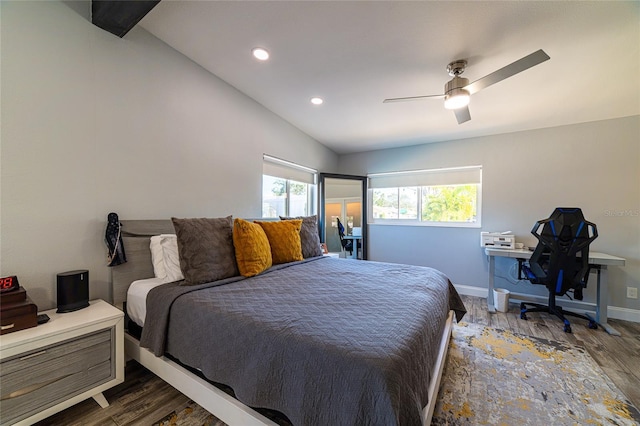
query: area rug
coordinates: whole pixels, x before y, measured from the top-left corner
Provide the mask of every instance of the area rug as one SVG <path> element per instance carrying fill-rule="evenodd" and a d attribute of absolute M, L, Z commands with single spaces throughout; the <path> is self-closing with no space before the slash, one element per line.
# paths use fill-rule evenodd
<path fill-rule="evenodd" d="M 432 425 L 640 425 L 640 414 L 637 408 L 631 405 L 585 350 L 579 346 L 536 338 L 475 324 L 460 323 L 454 327 L 453 332 Z"/>

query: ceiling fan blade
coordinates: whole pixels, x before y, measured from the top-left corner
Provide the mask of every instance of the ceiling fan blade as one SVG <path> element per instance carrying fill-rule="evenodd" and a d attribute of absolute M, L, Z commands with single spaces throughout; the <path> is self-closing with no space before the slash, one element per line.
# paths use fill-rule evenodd
<path fill-rule="evenodd" d="M 392 98 L 385 99 L 384 98 L 383 103 L 398 102 L 421 100 L 432 98 L 443 98 L 444 94 L 442 95 L 432 95 L 416 96 L 412 97 Z"/>
<path fill-rule="evenodd" d="M 481 78 L 466 86 L 465 89 L 468 90 L 471 95 L 487 87 L 528 69 L 550 59 L 550 57 L 541 49 L 514 62 L 486 76 Z"/>
<path fill-rule="evenodd" d="M 466 107 L 459 108 L 454 110 L 455 115 L 459 125 L 471 119 L 470 114 L 468 107 L 469 106 L 464 106 Z"/>

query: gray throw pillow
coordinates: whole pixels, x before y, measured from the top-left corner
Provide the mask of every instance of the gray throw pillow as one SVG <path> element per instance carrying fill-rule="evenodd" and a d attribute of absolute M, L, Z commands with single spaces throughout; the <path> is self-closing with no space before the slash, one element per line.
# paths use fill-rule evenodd
<path fill-rule="evenodd" d="M 232 234 L 232 216 L 224 218 L 197 218 L 187 219 L 171 218 L 176 232 L 181 269 L 185 279 L 181 285 L 195 285 L 214 281 L 239 275 L 236 262 Z"/>
<path fill-rule="evenodd" d="M 286 217 L 280 216 L 280 220 L 302 219 L 302 224 L 300 232 L 300 236 L 303 258 L 309 258 L 323 255 L 323 251 L 320 245 L 317 222 L 317 216 L 312 216 Z"/>

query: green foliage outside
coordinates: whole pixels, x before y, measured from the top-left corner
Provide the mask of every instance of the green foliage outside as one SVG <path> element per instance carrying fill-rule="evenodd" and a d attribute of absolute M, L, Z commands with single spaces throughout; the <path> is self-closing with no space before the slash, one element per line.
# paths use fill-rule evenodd
<path fill-rule="evenodd" d="M 443 222 L 476 222 L 476 216 L 477 185 L 461 185 L 459 186 L 441 186 L 423 187 L 422 196 L 422 221 Z"/>
<path fill-rule="evenodd" d="M 275 179 L 273 183 L 272 189 L 272 193 L 276 196 L 280 197 L 286 194 L 286 179 Z M 296 195 L 306 195 L 306 184 L 293 181 L 289 181 L 290 193 Z"/>
<path fill-rule="evenodd" d="M 420 187 L 422 201 L 421 206 L 421 221 L 432 222 L 476 222 L 476 210 L 478 185 L 453 185 L 451 186 L 436 186 Z M 418 187 L 405 187 L 403 188 L 385 188 L 375 189 L 372 194 L 373 198 L 373 218 L 388 219 L 417 219 L 418 197 Z"/>
<path fill-rule="evenodd" d="M 373 208 L 374 218 L 391 219 L 398 218 L 398 188 L 385 188 L 383 189 L 378 189 L 373 191 Z"/>

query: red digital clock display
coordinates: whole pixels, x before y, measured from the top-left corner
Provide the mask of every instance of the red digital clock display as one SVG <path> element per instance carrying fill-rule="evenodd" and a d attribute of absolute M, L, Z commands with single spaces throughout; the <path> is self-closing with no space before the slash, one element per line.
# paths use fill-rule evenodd
<path fill-rule="evenodd" d="M 19 289 L 19 284 L 17 276 L 7 276 L 9 277 L 0 278 L 0 292 L 3 293 Z"/>

